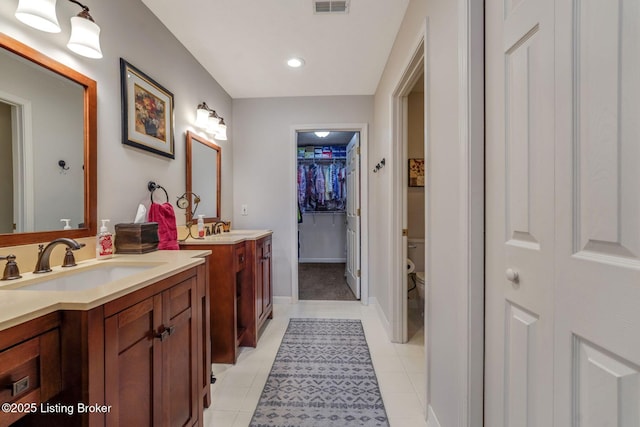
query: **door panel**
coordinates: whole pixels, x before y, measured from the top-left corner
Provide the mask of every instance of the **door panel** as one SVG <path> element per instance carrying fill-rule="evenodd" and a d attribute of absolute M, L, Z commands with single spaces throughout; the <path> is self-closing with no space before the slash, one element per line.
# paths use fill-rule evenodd
<path fill-rule="evenodd" d="M 356 136 L 347 147 L 347 175 L 346 179 L 347 183 L 347 205 L 346 209 L 347 219 L 347 250 L 346 273 L 347 283 L 358 300 L 360 298 L 360 279 L 359 275 L 360 265 L 360 218 L 359 214 L 360 202 L 360 197 L 359 193 L 360 183 L 359 146 L 359 136 Z"/>
<path fill-rule="evenodd" d="M 508 2 L 489 0 L 486 4 L 486 169 L 486 245 L 485 425 L 493 427 L 548 427 L 552 424 L 553 408 L 553 353 L 549 351 L 553 338 L 554 186 L 553 39 L 553 3 L 549 0 L 536 1 L 528 0 Z"/>
<path fill-rule="evenodd" d="M 638 80 L 640 33 L 637 24 L 640 20 L 640 4 L 635 0 L 607 1 L 581 0 L 577 2 L 557 1 L 556 73 L 557 89 L 556 207 L 557 249 L 556 273 L 555 396 L 556 401 L 555 422 L 556 426 L 640 426 L 640 341 L 637 334 L 640 327 L 640 170 L 640 124 L 637 118 L 640 111 L 640 84 Z"/>

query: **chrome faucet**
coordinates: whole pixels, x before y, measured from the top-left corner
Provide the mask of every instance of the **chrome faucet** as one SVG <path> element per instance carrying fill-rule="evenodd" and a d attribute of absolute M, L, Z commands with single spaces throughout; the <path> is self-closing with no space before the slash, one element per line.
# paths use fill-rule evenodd
<path fill-rule="evenodd" d="M 34 273 L 43 273 L 52 271 L 50 267 L 50 256 L 53 248 L 59 244 L 67 244 L 67 250 L 62 267 L 67 267 L 75 265 L 75 260 L 71 251 L 72 250 L 77 250 L 85 246 L 85 243 L 80 243 L 73 239 L 67 238 L 59 238 L 52 241 L 45 246 L 41 244 L 39 247 L 38 259 L 35 268 Z"/>

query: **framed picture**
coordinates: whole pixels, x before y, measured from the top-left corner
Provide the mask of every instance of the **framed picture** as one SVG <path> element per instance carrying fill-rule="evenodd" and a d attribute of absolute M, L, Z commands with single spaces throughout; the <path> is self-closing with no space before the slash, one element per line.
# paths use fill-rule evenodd
<path fill-rule="evenodd" d="M 175 157 L 173 127 L 173 113 L 174 105 L 173 94 L 137 68 L 120 58 L 122 110 L 122 143 L 174 159 Z"/>
<path fill-rule="evenodd" d="M 409 159 L 409 166 L 408 170 L 409 176 L 409 187 L 424 187 L 425 183 L 424 170 L 424 159 Z"/>

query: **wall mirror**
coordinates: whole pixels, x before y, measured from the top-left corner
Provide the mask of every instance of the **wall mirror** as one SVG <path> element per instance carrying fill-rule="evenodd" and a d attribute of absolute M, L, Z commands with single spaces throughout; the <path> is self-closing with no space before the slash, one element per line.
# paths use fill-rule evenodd
<path fill-rule="evenodd" d="M 97 86 L 95 81 L 25 45 L 1 33 L 0 35 L 0 247 L 45 242 L 60 237 L 80 238 L 96 235 L 97 186 L 96 163 L 97 125 Z M 70 219 L 71 230 L 64 230 L 62 219 Z"/>
<path fill-rule="evenodd" d="M 220 220 L 221 180 L 221 147 L 188 130 L 186 138 L 186 192 L 199 195 L 200 199 L 195 215 L 203 214 L 206 222 L 214 222 Z M 188 197 L 189 203 L 187 210 L 187 224 L 192 220 L 191 215 L 193 211 L 193 198 Z"/>

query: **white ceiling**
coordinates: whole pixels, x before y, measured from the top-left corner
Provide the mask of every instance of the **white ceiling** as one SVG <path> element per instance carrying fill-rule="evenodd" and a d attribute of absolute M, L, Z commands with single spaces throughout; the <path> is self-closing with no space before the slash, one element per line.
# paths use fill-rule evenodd
<path fill-rule="evenodd" d="M 174 0 L 142 0 L 146 5 L 209 72 L 233 98 L 299 96 L 345 95 L 373 95 L 375 91 L 408 4 L 408 0 L 351 0 L 349 14 L 314 14 L 313 0 Z M 306 64 L 297 70 L 289 68 L 285 61 L 293 56 L 303 57 Z"/>

